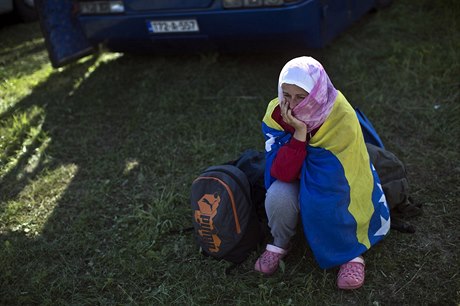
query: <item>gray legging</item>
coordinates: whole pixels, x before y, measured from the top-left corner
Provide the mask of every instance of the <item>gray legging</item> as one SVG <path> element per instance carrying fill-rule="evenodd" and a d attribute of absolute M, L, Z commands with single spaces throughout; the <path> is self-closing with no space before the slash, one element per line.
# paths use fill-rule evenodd
<path fill-rule="evenodd" d="M 274 239 L 273 244 L 278 247 L 286 249 L 288 246 L 290 239 L 294 236 L 299 216 L 299 181 L 296 181 L 288 183 L 277 180 L 272 184 L 267 191 L 265 202 L 265 208 L 271 233 Z"/>

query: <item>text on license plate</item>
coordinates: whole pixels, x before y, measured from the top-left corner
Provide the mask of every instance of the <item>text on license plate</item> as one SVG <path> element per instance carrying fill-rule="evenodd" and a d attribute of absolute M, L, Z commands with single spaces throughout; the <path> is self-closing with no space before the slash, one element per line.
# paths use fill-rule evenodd
<path fill-rule="evenodd" d="M 150 32 L 155 33 L 164 33 L 187 32 L 199 32 L 198 22 L 194 19 L 190 19 L 188 20 L 172 20 L 152 21 L 148 22 L 148 27 Z"/>

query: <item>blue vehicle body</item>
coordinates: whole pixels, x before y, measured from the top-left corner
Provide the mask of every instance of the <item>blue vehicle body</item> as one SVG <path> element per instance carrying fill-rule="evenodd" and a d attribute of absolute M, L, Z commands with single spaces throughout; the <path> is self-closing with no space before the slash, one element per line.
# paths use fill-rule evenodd
<path fill-rule="evenodd" d="M 13 13 L 17 16 L 24 22 L 32 22 L 37 20 L 37 16 L 34 5 L 34 0 L 0 0 L 0 15 L 4 14 Z"/>
<path fill-rule="evenodd" d="M 82 13 L 80 5 L 86 5 L 92 1 L 62 0 L 38 0 L 37 6 L 43 30 L 52 62 L 55 67 L 60 66 L 71 60 L 88 53 L 101 44 L 111 51 L 126 52 L 150 52 L 170 50 L 206 50 L 215 49 L 227 51 L 286 48 L 323 48 L 354 22 L 376 6 L 377 0 L 291 0 L 277 6 L 247 7 L 232 9 L 224 8 L 221 0 L 136 0 L 112 1 L 123 4 L 123 12 L 104 14 Z M 194 20 L 200 30 L 193 32 L 167 33 L 153 33 L 151 22 L 171 21 Z M 251 3 L 251 0 L 244 0 L 244 3 Z M 98 1 L 101 3 L 110 1 Z"/>

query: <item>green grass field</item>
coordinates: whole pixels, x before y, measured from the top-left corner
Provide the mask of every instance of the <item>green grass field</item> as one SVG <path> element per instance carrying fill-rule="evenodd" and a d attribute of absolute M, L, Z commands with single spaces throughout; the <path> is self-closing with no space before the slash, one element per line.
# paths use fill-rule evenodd
<path fill-rule="evenodd" d="M 107 53 L 85 59 L 61 69 L 51 69 L 38 24 L 12 24 L 0 26 L 0 304 L 5 305 L 224 305 L 460 305 L 460 299 L 460 136 L 460 1 L 397 0 L 390 8 L 368 15 L 320 52 L 229 55 L 215 53 L 184 56 L 138 56 Z M 191 181 L 206 167 L 233 159 L 247 148 L 264 149 L 260 123 L 267 103 L 275 96 L 279 71 L 288 59 L 304 54 L 313 55 L 323 63 L 336 87 L 371 119 L 387 147 L 406 163 L 414 199 L 423 204 L 424 214 L 409 221 L 418 228 L 414 235 L 392 231 L 385 241 L 366 253 L 367 270 L 365 287 L 352 292 L 338 291 L 335 284 L 336 269 L 323 271 L 316 264 L 300 232 L 296 238 L 293 252 L 285 260 L 285 267 L 269 279 L 252 271 L 258 252 L 227 275 L 224 271 L 230 264 L 202 257 L 190 233 L 180 230 L 191 226 L 192 215 L 189 199 Z"/>

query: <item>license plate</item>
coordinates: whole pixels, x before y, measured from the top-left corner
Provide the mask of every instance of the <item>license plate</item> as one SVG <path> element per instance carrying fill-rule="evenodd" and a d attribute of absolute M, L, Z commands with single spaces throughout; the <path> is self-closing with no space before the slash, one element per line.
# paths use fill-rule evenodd
<path fill-rule="evenodd" d="M 154 33 L 169 33 L 192 32 L 199 32 L 198 22 L 194 19 L 190 19 L 188 20 L 173 20 L 151 21 L 148 22 L 148 26 L 149 32 Z"/>

